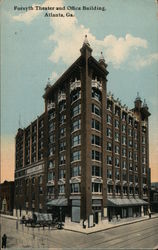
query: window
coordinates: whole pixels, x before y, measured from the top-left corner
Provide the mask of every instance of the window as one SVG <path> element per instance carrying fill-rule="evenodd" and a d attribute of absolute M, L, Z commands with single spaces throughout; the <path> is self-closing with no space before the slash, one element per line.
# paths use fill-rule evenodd
<path fill-rule="evenodd" d="M 145 136 L 142 136 L 142 144 L 145 144 Z"/>
<path fill-rule="evenodd" d="M 142 163 L 145 164 L 146 164 L 146 157 L 143 157 L 142 159 Z"/>
<path fill-rule="evenodd" d="M 122 120 L 125 121 L 126 121 L 126 114 L 124 113 L 122 113 Z"/>
<path fill-rule="evenodd" d="M 124 136 L 122 136 L 122 144 L 125 145 L 126 145 L 126 137 Z"/>
<path fill-rule="evenodd" d="M 128 190 L 128 189 L 125 185 L 123 188 L 123 194 L 127 194 Z"/>
<path fill-rule="evenodd" d="M 55 179 L 55 174 L 52 172 L 48 172 L 48 181 L 51 181 Z"/>
<path fill-rule="evenodd" d="M 55 146 L 51 146 L 49 149 L 49 156 L 51 156 L 55 154 Z"/>
<path fill-rule="evenodd" d="M 108 165 L 112 165 L 112 157 L 111 156 L 107 156 L 107 163 Z"/>
<path fill-rule="evenodd" d="M 135 178 L 135 182 L 138 183 L 138 176 L 136 174 Z"/>
<path fill-rule="evenodd" d="M 111 194 L 113 193 L 113 186 L 112 185 L 108 185 L 108 193 Z"/>
<path fill-rule="evenodd" d="M 112 111 L 112 103 L 108 101 L 107 104 L 107 109 L 110 111 Z"/>
<path fill-rule="evenodd" d="M 101 152 L 100 152 L 93 150 L 92 151 L 92 160 L 102 161 L 101 160 Z"/>
<path fill-rule="evenodd" d="M 107 135 L 110 139 L 112 136 L 112 130 L 109 128 L 107 128 Z"/>
<path fill-rule="evenodd" d="M 81 90 L 78 89 L 71 92 L 71 102 L 73 102 L 80 98 L 81 98 Z"/>
<path fill-rule="evenodd" d="M 100 102 L 101 100 L 101 95 L 100 91 L 96 91 L 98 90 L 92 88 L 92 98 L 93 98 Z"/>
<path fill-rule="evenodd" d="M 134 148 L 137 149 L 138 148 L 138 144 L 136 143 L 134 143 Z"/>
<path fill-rule="evenodd" d="M 55 135 L 53 134 L 52 133 L 49 137 L 49 141 L 51 144 L 55 142 Z"/>
<path fill-rule="evenodd" d="M 65 110 L 66 108 L 66 102 L 64 101 L 62 102 L 60 102 L 59 107 L 59 111 L 61 112 Z"/>
<path fill-rule="evenodd" d="M 74 183 L 72 184 L 71 185 L 71 193 L 79 193 L 80 191 L 80 184 L 78 183 Z"/>
<path fill-rule="evenodd" d="M 118 154 L 119 154 L 119 146 L 117 145 L 115 145 L 115 153 Z"/>
<path fill-rule="evenodd" d="M 102 192 L 102 185 L 99 183 L 92 183 L 92 192 L 98 193 Z"/>
<path fill-rule="evenodd" d="M 118 169 L 116 169 L 115 174 L 115 178 L 116 180 L 120 180 L 120 173 Z"/>
<path fill-rule="evenodd" d="M 123 124 L 122 127 L 122 132 L 125 133 L 126 133 L 126 125 Z"/>
<path fill-rule="evenodd" d="M 53 160 L 49 161 L 48 169 L 49 168 L 50 169 L 55 167 L 55 160 Z"/>
<path fill-rule="evenodd" d="M 129 170 L 132 171 L 133 170 L 133 166 L 132 162 L 129 162 Z"/>
<path fill-rule="evenodd" d="M 129 181 L 132 182 L 133 182 L 133 175 L 129 175 Z"/>
<path fill-rule="evenodd" d="M 119 158 L 115 158 L 115 167 L 119 167 Z"/>
<path fill-rule="evenodd" d="M 136 129 L 134 132 L 134 139 L 138 139 L 138 135 Z"/>
<path fill-rule="evenodd" d="M 92 113 L 97 114 L 95 115 L 101 116 L 101 110 L 97 105 L 93 104 L 92 105 Z"/>
<path fill-rule="evenodd" d="M 126 157 L 126 149 L 124 147 L 122 150 L 122 156 L 125 157 Z"/>
<path fill-rule="evenodd" d="M 132 140 L 129 140 L 129 147 L 132 147 L 133 144 Z"/>
<path fill-rule="evenodd" d="M 40 184 L 42 184 L 42 178 L 41 174 L 38 178 L 39 185 Z"/>
<path fill-rule="evenodd" d="M 92 119 L 92 128 L 97 129 L 95 130 L 101 131 L 101 123 L 98 121 L 94 119 Z"/>
<path fill-rule="evenodd" d="M 48 186 L 47 189 L 47 194 L 49 195 L 53 195 L 54 193 L 54 186 Z"/>
<path fill-rule="evenodd" d="M 66 115 L 64 114 L 65 115 L 60 115 L 60 125 L 64 124 L 66 120 Z"/>
<path fill-rule="evenodd" d="M 59 150 L 62 151 L 66 150 L 66 143 L 67 142 L 63 141 L 61 142 L 60 143 Z"/>
<path fill-rule="evenodd" d="M 76 106 L 72 108 L 72 117 L 73 117 L 81 113 L 81 104 L 80 104 L 76 105 Z"/>
<path fill-rule="evenodd" d="M 117 120 L 115 120 L 115 128 L 119 128 L 119 121 Z"/>
<path fill-rule="evenodd" d="M 54 117 L 55 119 L 55 112 L 54 111 L 50 113 L 49 113 L 48 117 L 49 121 L 53 119 Z"/>
<path fill-rule="evenodd" d="M 131 136 L 132 136 L 132 129 L 129 129 L 128 131 L 128 135 Z"/>
<path fill-rule="evenodd" d="M 66 134 L 66 128 L 61 128 L 60 131 L 60 138 L 65 136 Z"/>
<path fill-rule="evenodd" d="M 49 133 L 50 133 L 55 130 L 55 122 L 51 122 L 50 124 L 49 122 Z"/>
<path fill-rule="evenodd" d="M 111 142 L 107 142 L 107 149 L 108 151 L 112 151 L 112 143 Z"/>
<path fill-rule="evenodd" d="M 39 194 L 43 194 L 43 190 L 42 186 L 39 186 Z"/>
<path fill-rule="evenodd" d="M 119 133 L 117 132 L 115 132 L 115 141 L 119 141 Z"/>
<path fill-rule="evenodd" d="M 138 155 L 135 151 L 134 155 L 134 159 L 137 163 L 138 159 Z"/>
<path fill-rule="evenodd" d="M 119 108 L 115 107 L 115 115 L 118 116 L 119 116 L 120 110 L 119 112 Z"/>
<path fill-rule="evenodd" d="M 147 184 L 147 180 L 144 176 L 143 180 L 143 184 Z"/>
<path fill-rule="evenodd" d="M 120 194 L 121 192 L 121 187 L 120 186 L 116 186 L 116 194 Z"/>
<path fill-rule="evenodd" d="M 126 161 L 124 159 L 122 162 L 122 168 L 125 169 L 126 169 Z"/>
<path fill-rule="evenodd" d="M 80 119 L 75 121 L 72 123 L 72 132 L 80 129 L 81 127 L 81 120 Z"/>
<path fill-rule="evenodd" d="M 72 161 L 76 161 L 81 159 L 81 151 L 74 151 L 72 154 Z"/>
<path fill-rule="evenodd" d="M 112 124 L 112 117 L 109 115 L 107 115 L 107 122 L 108 124 Z"/>
<path fill-rule="evenodd" d="M 81 166 L 79 165 L 72 167 L 72 177 L 79 176 L 81 176 Z"/>
<path fill-rule="evenodd" d="M 127 175 L 124 171 L 122 176 L 123 180 L 123 181 L 127 181 Z"/>
<path fill-rule="evenodd" d="M 63 185 L 59 185 L 59 193 L 65 193 L 65 186 Z"/>
<path fill-rule="evenodd" d="M 109 169 L 107 171 L 107 178 L 112 179 L 112 171 L 113 170 Z"/>
<path fill-rule="evenodd" d="M 129 151 L 129 159 L 132 159 L 132 151 Z"/>
<path fill-rule="evenodd" d="M 76 146 L 81 144 L 81 135 L 77 135 L 73 137 L 72 138 L 72 146 Z"/>
<path fill-rule="evenodd" d="M 130 116 L 128 120 L 129 125 L 132 125 L 133 124 L 133 120 Z"/>
<path fill-rule="evenodd" d="M 66 155 L 60 155 L 60 163 L 59 161 L 60 165 L 67 163 L 66 162 Z"/>
<path fill-rule="evenodd" d="M 59 169 L 59 179 L 61 179 L 65 178 L 65 170 L 61 169 L 60 171 Z"/>
<path fill-rule="evenodd" d="M 32 177 L 32 184 L 35 184 L 35 177 Z"/>
<path fill-rule="evenodd" d="M 142 147 L 142 153 L 145 154 L 145 147 Z"/>
<path fill-rule="evenodd" d="M 101 177 L 101 167 L 93 165 L 92 168 L 92 176 L 97 176 Z"/>
<path fill-rule="evenodd" d="M 96 135 L 92 135 L 91 138 L 91 143 L 94 145 L 101 146 L 101 138 L 100 137 Z"/>

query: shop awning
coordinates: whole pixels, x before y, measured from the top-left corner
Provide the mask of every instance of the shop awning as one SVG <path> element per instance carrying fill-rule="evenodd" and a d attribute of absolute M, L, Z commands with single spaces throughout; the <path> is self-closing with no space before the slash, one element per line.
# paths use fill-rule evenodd
<path fill-rule="evenodd" d="M 68 204 L 68 200 L 65 198 L 57 198 L 59 199 L 54 199 L 48 202 L 47 205 L 48 206 L 67 206 Z"/>
<path fill-rule="evenodd" d="M 118 207 L 131 206 L 137 206 L 144 205 L 148 205 L 148 202 L 145 201 L 138 198 L 137 199 L 131 198 L 132 199 L 122 198 L 123 199 L 119 198 L 109 198 L 108 201 L 107 205 L 110 206 Z"/>

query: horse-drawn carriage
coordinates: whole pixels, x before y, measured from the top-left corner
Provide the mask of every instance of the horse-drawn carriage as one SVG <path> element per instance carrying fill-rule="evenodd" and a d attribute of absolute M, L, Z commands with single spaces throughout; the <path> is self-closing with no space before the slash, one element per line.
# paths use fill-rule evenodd
<path fill-rule="evenodd" d="M 31 225 L 31 227 L 39 226 L 40 227 L 47 227 L 51 228 L 49 227 L 54 227 L 58 225 L 58 220 L 57 218 L 53 218 L 52 215 L 53 214 L 42 213 L 38 213 L 36 212 L 31 215 L 33 216 L 27 216 L 27 215 L 22 217 L 21 222 L 23 224 L 25 224 L 25 226 L 30 225 Z"/>

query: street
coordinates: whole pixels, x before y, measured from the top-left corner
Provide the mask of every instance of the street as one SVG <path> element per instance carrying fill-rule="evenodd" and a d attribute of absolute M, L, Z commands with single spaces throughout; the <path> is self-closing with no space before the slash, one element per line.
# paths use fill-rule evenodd
<path fill-rule="evenodd" d="M 108 249 L 118 249 L 122 248 L 127 249 L 129 248 L 134 249 L 143 249 L 147 248 L 152 249 L 158 249 L 158 218 L 153 218 L 153 219 L 140 222 L 111 229 L 86 235 L 87 234 L 78 233 L 65 230 L 50 229 L 46 228 L 43 231 L 43 228 L 36 228 L 26 227 L 19 223 L 17 224 L 15 220 L 4 218 L 1 217 L 1 237 L 4 233 L 8 236 L 7 243 L 7 247 L 16 249 L 29 248 L 72 248 L 74 249 L 79 248 L 83 249 L 87 248 L 92 249 L 92 248 L 99 249 L 97 248 Z"/>

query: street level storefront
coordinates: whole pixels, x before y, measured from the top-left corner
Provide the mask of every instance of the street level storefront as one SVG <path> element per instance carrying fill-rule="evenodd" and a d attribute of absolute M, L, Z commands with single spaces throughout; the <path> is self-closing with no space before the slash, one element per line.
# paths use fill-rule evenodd
<path fill-rule="evenodd" d="M 137 199 L 131 198 L 132 199 L 122 198 L 108 198 L 108 218 L 110 222 L 113 218 L 115 218 L 120 219 L 118 218 L 136 217 L 142 216 L 147 213 L 146 212 L 148 207 L 148 202 L 145 201 L 138 198 Z"/>
<path fill-rule="evenodd" d="M 54 219 L 57 218 L 59 222 L 60 221 L 65 222 L 65 217 L 69 215 L 68 210 L 68 200 L 65 198 L 60 197 L 60 198 L 52 200 L 47 203 L 47 208 L 48 206 L 47 212 L 51 212 Z"/>

